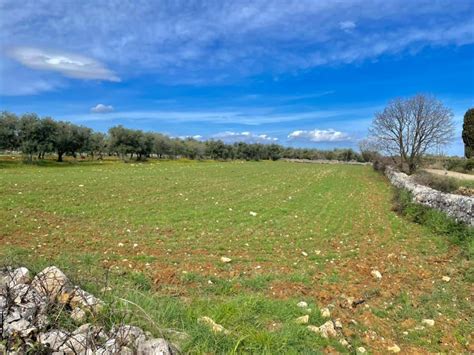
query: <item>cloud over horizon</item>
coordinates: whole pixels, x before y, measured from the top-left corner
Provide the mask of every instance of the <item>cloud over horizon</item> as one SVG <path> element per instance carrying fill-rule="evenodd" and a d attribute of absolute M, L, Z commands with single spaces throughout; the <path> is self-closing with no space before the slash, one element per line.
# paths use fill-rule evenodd
<path fill-rule="evenodd" d="M 226 143 L 244 142 L 247 143 L 276 143 L 278 140 L 278 138 L 268 136 L 267 134 L 256 134 L 248 131 L 242 132 L 225 131 L 220 133 L 215 134 L 210 138 L 221 140 Z"/>
<path fill-rule="evenodd" d="M 314 142 L 337 142 L 346 141 L 350 140 L 350 136 L 343 132 L 337 131 L 333 129 L 329 129 L 325 130 L 313 129 L 315 130 L 298 130 L 291 132 L 288 136 L 288 140 L 300 140 Z"/>

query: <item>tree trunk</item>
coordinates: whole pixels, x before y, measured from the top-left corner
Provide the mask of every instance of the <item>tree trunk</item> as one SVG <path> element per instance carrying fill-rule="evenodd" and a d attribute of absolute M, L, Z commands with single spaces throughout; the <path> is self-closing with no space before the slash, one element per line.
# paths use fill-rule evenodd
<path fill-rule="evenodd" d="M 62 158 L 64 153 L 62 152 L 58 152 L 58 157 L 57 162 L 63 162 L 63 158 Z"/>

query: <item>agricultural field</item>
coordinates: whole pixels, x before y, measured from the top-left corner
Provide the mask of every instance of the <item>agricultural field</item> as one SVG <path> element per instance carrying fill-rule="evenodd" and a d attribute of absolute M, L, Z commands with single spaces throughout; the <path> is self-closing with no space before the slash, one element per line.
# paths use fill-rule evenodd
<path fill-rule="evenodd" d="M 345 339 L 355 348 L 362 346 L 369 352 L 383 353 L 396 344 L 405 353 L 474 351 L 473 267 L 464 250 L 447 237 L 405 219 L 392 211 L 392 189 L 386 179 L 368 166 L 301 164 L 285 162 L 203 162 L 179 161 L 138 163 L 98 162 L 28 165 L 3 159 L 0 163 L 0 259 L 4 265 L 23 265 L 35 270 L 51 265 L 59 266 L 79 284 L 111 304 L 107 321 L 122 318 L 155 334 L 171 338 L 185 353 L 318 353 L 326 351 L 351 352 L 336 339 L 325 339 L 307 329 L 307 324 L 298 324 L 294 319 L 309 314 L 309 324 L 319 326 L 327 320 L 321 313 L 321 308 L 329 308 L 332 320 L 340 319 Z M 230 333 L 214 333 L 196 319 L 206 315 L 227 329 Z M 423 323 L 423 319 L 435 320 L 433 327 Z M 383 278 L 375 278 L 373 271 L 379 271 Z M 302 300 L 308 307 L 297 307 Z"/>

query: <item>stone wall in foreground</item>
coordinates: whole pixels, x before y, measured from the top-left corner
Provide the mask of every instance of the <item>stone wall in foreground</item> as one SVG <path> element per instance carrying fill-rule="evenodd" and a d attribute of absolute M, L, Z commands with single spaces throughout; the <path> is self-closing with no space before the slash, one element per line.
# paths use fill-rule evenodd
<path fill-rule="evenodd" d="M 458 221 L 460 221 L 474 227 L 474 198 L 472 197 L 458 195 L 454 194 L 444 193 L 416 183 L 407 175 L 398 171 L 391 167 L 387 167 L 385 174 L 393 185 L 399 188 L 404 188 L 412 193 L 414 202 L 439 210 Z"/>

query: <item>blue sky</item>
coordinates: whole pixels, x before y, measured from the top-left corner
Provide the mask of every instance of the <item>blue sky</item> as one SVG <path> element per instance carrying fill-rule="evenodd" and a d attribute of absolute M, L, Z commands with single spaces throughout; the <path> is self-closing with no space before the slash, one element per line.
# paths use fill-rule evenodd
<path fill-rule="evenodd" d="M 174 136 L 195 136 L 200 139 L 219 138 L 226 141 L 275 142 L 285 145 L 321 148 L 354 147 L 365 135 L 375 112 L 382 109 L 391 98 L 410 96 L 420 92 L 434 94 L 454 111 L 458 137 L 445 152 L 461 155 L 463 150 L 460 135 L 463 113 L 474 104 L 474 1 L 470 0 L 404 0 L 224 1 L 113 1 L 109 0 L 93 1 L 20 1 L 0 0 L 0 109 L 19 113 L 32 112 L 85 125 L 103 131 L 118 123 L 128 127 L 159 131 Z"/>

